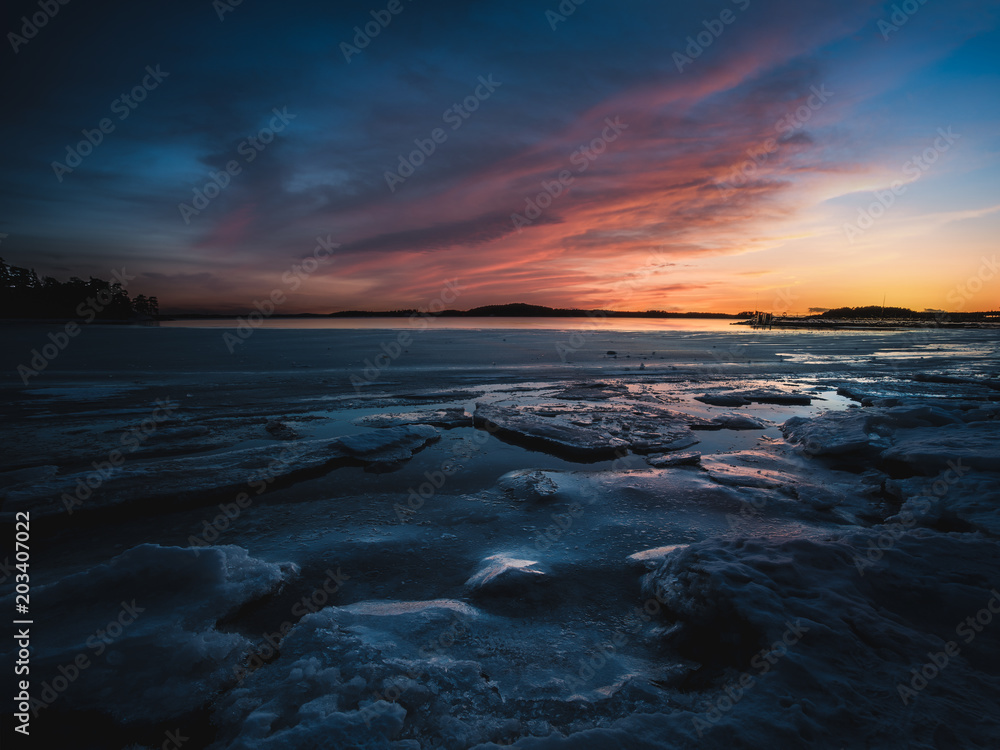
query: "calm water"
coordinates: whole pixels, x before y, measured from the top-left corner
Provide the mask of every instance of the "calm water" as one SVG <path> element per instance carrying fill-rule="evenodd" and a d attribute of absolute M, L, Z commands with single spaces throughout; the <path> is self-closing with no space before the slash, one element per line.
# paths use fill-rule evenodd
<path fill-rule="evenodd" d="M 533 317 L 432 318 L 428 320 L 429 328 L 440 329 L 475 330 L 482 329 L 551 330 L 666 331 L 734 331 L 747 330 L 747 326 L 733 326 L 733 319 L 684 319 L 678 318 L 662 319 L 624 318 L 606 319 L 582 317 L 575 318 Z M 423 326 L 423 318 L 374 318 L 268 319 L 258 323 L 253 327 L 284 329 L 338 329 L 342 330 L 411 329 Z M 159 325 L 163 327 L 198 328 L 236 328 L 242 322 L 238 317 L 224 319 L 162 321 Z"/>

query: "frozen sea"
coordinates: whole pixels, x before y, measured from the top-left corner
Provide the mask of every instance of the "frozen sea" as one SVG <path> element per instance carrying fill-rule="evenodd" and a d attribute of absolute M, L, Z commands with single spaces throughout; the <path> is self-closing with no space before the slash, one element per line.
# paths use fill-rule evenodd
<path fill-rule="evenodd" d="M 338 748 L 630 748 L 997 748 L 1000 738 L 1000 330 L 757 331 L 723 321 L 414 320 L 277 321 L 237 330 L 229 320 L 151 327 L 84 326 L 65 348 L 32 364 L 60 327 L 5 325 L 2 335 L 0 509 L 5 537 L 0 596 L 6 617 L 15 607 L 14 522 L 30 517 L 31 741 L 75 748 Z M 11 665 L 19 654 L 7 636 L 0 650 Z M 22 380 L 19 364 L 38 371 Z"/>

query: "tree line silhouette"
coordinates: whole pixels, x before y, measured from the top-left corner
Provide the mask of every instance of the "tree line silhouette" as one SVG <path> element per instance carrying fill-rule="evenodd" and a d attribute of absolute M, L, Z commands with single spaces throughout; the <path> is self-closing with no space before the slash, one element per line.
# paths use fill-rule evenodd
<path fill-rule="evenodd" d="M 828 310 L 822 313 L 821 317 L 841 319 L 872 318 L 907 319 L 917 319 L 929 316 L 925 313 L 919 313 L 911 309 L 900 307 L 888 307 L 875 305 L 856 307 L 844 307 Z"/>
<path fill-rule="evenodd" d="M 39 277 L 34 270 L 9 265 L 0 257 L 0 318 L 70 319 L 85 316 L 91 319 L 118 320 L 158 316 L 158 299 L 154 296 L 138 295 L 133 299 L 119 281 L 112 282 L 93 277 L 86 281 L 74 276 L 64 283 L 52 277 Z"/>

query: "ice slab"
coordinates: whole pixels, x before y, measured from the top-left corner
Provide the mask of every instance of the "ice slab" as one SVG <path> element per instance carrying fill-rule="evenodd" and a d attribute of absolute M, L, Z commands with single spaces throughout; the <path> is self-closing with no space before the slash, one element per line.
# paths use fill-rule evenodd
<path fill-rule="evenodd" d="M 692 415 L 687 415 L 651 404 L 602 406 L 577 403 L 556 406 L 532 405 L 517 407 L 478 402 L 474 415 L 475 424 L 516 443 L 564 457 L 579 460 L 599 460 L 619 457 L 629 450 L 640 453 L 649 453 L 683 449 L 699 442 L 689 429 L 695 425 L 711 426 L 711 421 Z"/>
<path fill-rule="evenodd" d="M 472 426 L 472 417 L 461 408 L 451 406 L 451 408 L 399 413 L 389 413 L 364 416 L 354 420 L 354 424 L 373 427 L 390 427 L 394 426 L 424 424 L 447 429 Z"/>
<path fill-rule="evenodd" d="M 893 446 L 882 453 L 883 458 L 910 464 L 925 473 L 931 470 L 943 470 L 958 465 L 984 471 L 1000 472 L 1000 421 L 991 423 L 949 424 L 931 428 L 911 429 L 896 437 Z"/>
<path fill-rule="evenodd" d="M 850 410 L 841 412 L 827 412 L 815 418 L 793 417 L 786 421 L 781 428 L 786 440 L 797 445 L 809 455 L 815 456 L 834 455 L 849 453 L 867 448 L 871 441 L 869 416 L 862 411 Z"/>
<path fill-rule="evenodd" d="M 558 475 L 540 470 L 526 469 L 521 469 L 506 473 L 497 480 L 497 486 L 503 490 L 506 496 L 517 501 L 542 502 L 556 499 L 559 491 Z"/>
<path fill-rule="evenodd" d="M 743 415 L 733 414 L 725 414 L 713 418 L 712 423 L 723 429 L 736 430 L 763 430 L 767 428 L 768 424 L 761 420 Z"/>
<path fill-rule="evenodd" d="M 645 459 L 648 464 L 656 468 L 668 468 L 678 466 L 695 466 L 700 464 L 702 454 L 697 452 L 680 452 L 676 453 L 668 453 L 660 455 L 654 455 L 646 456 Z"/>
<path fill-rule="evenodd" d="M 696 397 L 697 400 L 707 404 L 719 406 L 743 406 L 752 403 L 761 403 L 785 405 L 809 405 L 812 401 L 812 397 L 805 394 L 792 393 L 774 390 L 750 390 L 724 393 L 709 393 Z"/>
<path fill-rule="evenodd" d="M 393 464 L 408 460 L 414 453 L 438 438 L 438 432 L 428 425 L 412 425 L 345 436 L 335 440 L 319 439 L 283 442 L 280 446 L 269 445 L 183 458 L 140 461 L 133 459 L 100 470 L 53 477 L 0 491 L 4 499 L 4 514 L 28 510 L 37 517 L 89 511 L 123 505 L 140 506 L 144 513 L 167 512 L 182 504 L 215 497 L 222 493 L 256 490 L 256 484 L 265 487 L 277 481 L 287 481 L 332 467 L 336 462 L 351 459 L 367 464 Z"/>

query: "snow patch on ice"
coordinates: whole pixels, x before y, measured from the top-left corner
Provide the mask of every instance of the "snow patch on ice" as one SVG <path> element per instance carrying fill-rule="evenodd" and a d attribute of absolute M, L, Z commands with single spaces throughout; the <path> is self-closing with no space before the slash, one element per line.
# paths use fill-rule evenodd
<path fill-rule="evenodd" d="M 546 574 L 538 561 L 517 558 L 504 554 L 495 554 L 484 559 L 479 570 L 465 582 L 465 587 L 474 593 L 484 594 L 509 591 L 525 594 L 527 588 L 545 580 Z"/>
<path fill-rule="evenodd" d="M 669 555 L 679 550 L 684 549 L 690 545 L 685 544 L 673 544 L 640 551 L 628 556 L 628 562 L 652 569 L 654 569 Z"/>

